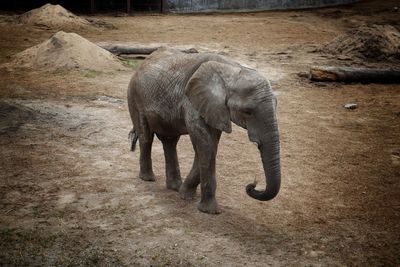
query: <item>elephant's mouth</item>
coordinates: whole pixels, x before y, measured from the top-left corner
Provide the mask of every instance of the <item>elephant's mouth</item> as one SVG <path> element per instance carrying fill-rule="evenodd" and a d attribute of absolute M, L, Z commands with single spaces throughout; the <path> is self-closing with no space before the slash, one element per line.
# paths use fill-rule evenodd
<path fill-rule="evenodd" d="M 258 148 L 258 149 L 259 151 L 261 147 L 261 143 L 258 141 L 252 141 L 250 142 Z"/>
<path fill-rule="evenodd" d="M 248 133 L 248 137 L 250 142 L 255 145 L 259 148 L 261 143 L 261 142 L 257 134 L 256 135 L 256 131 L 252 131 L 252 129 L 248 128 L 247 127 Z"/>

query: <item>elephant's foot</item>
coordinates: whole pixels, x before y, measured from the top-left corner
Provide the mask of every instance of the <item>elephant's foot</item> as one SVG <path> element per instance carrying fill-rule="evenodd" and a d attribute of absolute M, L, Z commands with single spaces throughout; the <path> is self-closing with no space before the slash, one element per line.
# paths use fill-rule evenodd
<path fill-rule="evenodd" d="M 178 179 L 167 179 L 166 184 L 167 189 L 173 190 L 175 191 L 179 191 L 180 188 L 182 183 L 182 180 L 177 178 Z"/>
<path fill-rule="evenodd" d="M 139 178 L 145 181 L 154 181 L 156 180 L 155 177 L 154 173 L 140 173 L 139 176 Z"/>
<path fill-rule="evenodd" d="M 189 188 L 183 184 L 179 190 L 179 194 L 181 198 L 182 199 L 186 200 L 190 200 L 194 199 L 194 198 L 196 194 L 196 187 L 192 188 Z"/>
<path fill-rule="evenodd" d="M 218 205 L 216 201 L 217 200 L 209 200 L 211 201 L 203 202 L 201 201 L 198 205 L 198 209 L 203 212 L 211 214 L 220 214 L 221 212 L 221 210 Z"/>

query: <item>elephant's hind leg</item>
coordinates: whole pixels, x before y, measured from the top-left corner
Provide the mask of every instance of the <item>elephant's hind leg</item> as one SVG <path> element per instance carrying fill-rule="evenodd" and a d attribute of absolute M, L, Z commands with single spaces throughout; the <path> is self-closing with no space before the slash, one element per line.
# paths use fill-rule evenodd
<path fill-rule="evenodd" d="M 173 190 L 178 191 L 182 183 L 182 182 L 177 155 L 176 147 L 179 137 L 170 138 L 162 137 L 158 137 L 162 141 L 164 152 L 166 168 L 166 184 L 167 188 Z"/>
<path fill-rule="evenodd" d="M 152 167 L 151 150 L 154 137 L 154 133 L 150 132 L 147 122 L 144 118 L 140 118 L 139 136 L 140 154 L 140 167 L 139 178 L 146 181 L 155 181 L 155 176 Z"/>
<path fill-rule="evenodd" d="M 196 154 L 195 156 L 191 170 L 188 175 L 181 187 L 179 191 L 180 195 L 181 198 L 187 200 L 193 199 L 195 196 L 197 187 L 200 183 L 200 171 L 198 165 L 198 158 Z"/>

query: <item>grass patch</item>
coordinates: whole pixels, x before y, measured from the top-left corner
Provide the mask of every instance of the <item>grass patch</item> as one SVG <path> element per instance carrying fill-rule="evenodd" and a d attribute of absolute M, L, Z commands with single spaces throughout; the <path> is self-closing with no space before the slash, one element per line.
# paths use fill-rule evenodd
<path fill-rule="evenodd" d="M 131 69 L 135 69 L 139 66 L 139 62 L 137 60 L 129 59 L 123 59 L 121 60 L 123 64 L 124 65 L 129 68 Z"/>
<path fill-rule="evenodd" d="M 103 72 L 98 71 L 91 70 L 87 71 L 84 75 L 84 77 L 89 78 L 94 78 L 101 74 Z"/>

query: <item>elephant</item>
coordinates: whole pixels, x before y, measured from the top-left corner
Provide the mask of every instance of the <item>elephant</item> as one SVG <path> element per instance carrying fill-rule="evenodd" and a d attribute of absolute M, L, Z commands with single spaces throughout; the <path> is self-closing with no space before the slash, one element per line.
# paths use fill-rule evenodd
<path fill-rule="evenodd" d="M 266 190 L 256 190 L 256 183 L 251 183 L 246 186 L 248 196 L 261 201 L 271 200 L 279 193 L 281 181 L 279 132 L 276 115 L 277 102 L 269 81 L 255 70 L 241 65 L 226 57 L 211 53 L 198 53 L 190 54 L 167 48 L 159 48 L 148 57 L 135 72 L 130 81 L 127 94 L 128 105 L 133 127 L 129 134 L 132 150 L 134 152 L 138 138 L 140 147 L 140 164 L 139 177 L 146 181 L 155 181 L 152 165 L 151 151 L 154 133 L 162 143 L 164 152 L 166 169 L 166 187 L 179 192 L 181 199 L 193 199 L 199 184 L 201 189 L 201 199 L 197 206 L 200 211 L 216 215 L 221 212 L 215 197 L 216 189 L 215 165 L 218 145 L 222 131 L 228 133 L 232 132 L 232 122 L 247 130 L 249 140 L 257 144 L 262 161 L 266 182 Z M 176 148 L 180 136 L 187 134 L 190 138 L 195 154 L 192 167 L 186 179 L 182 183 Z"/>

